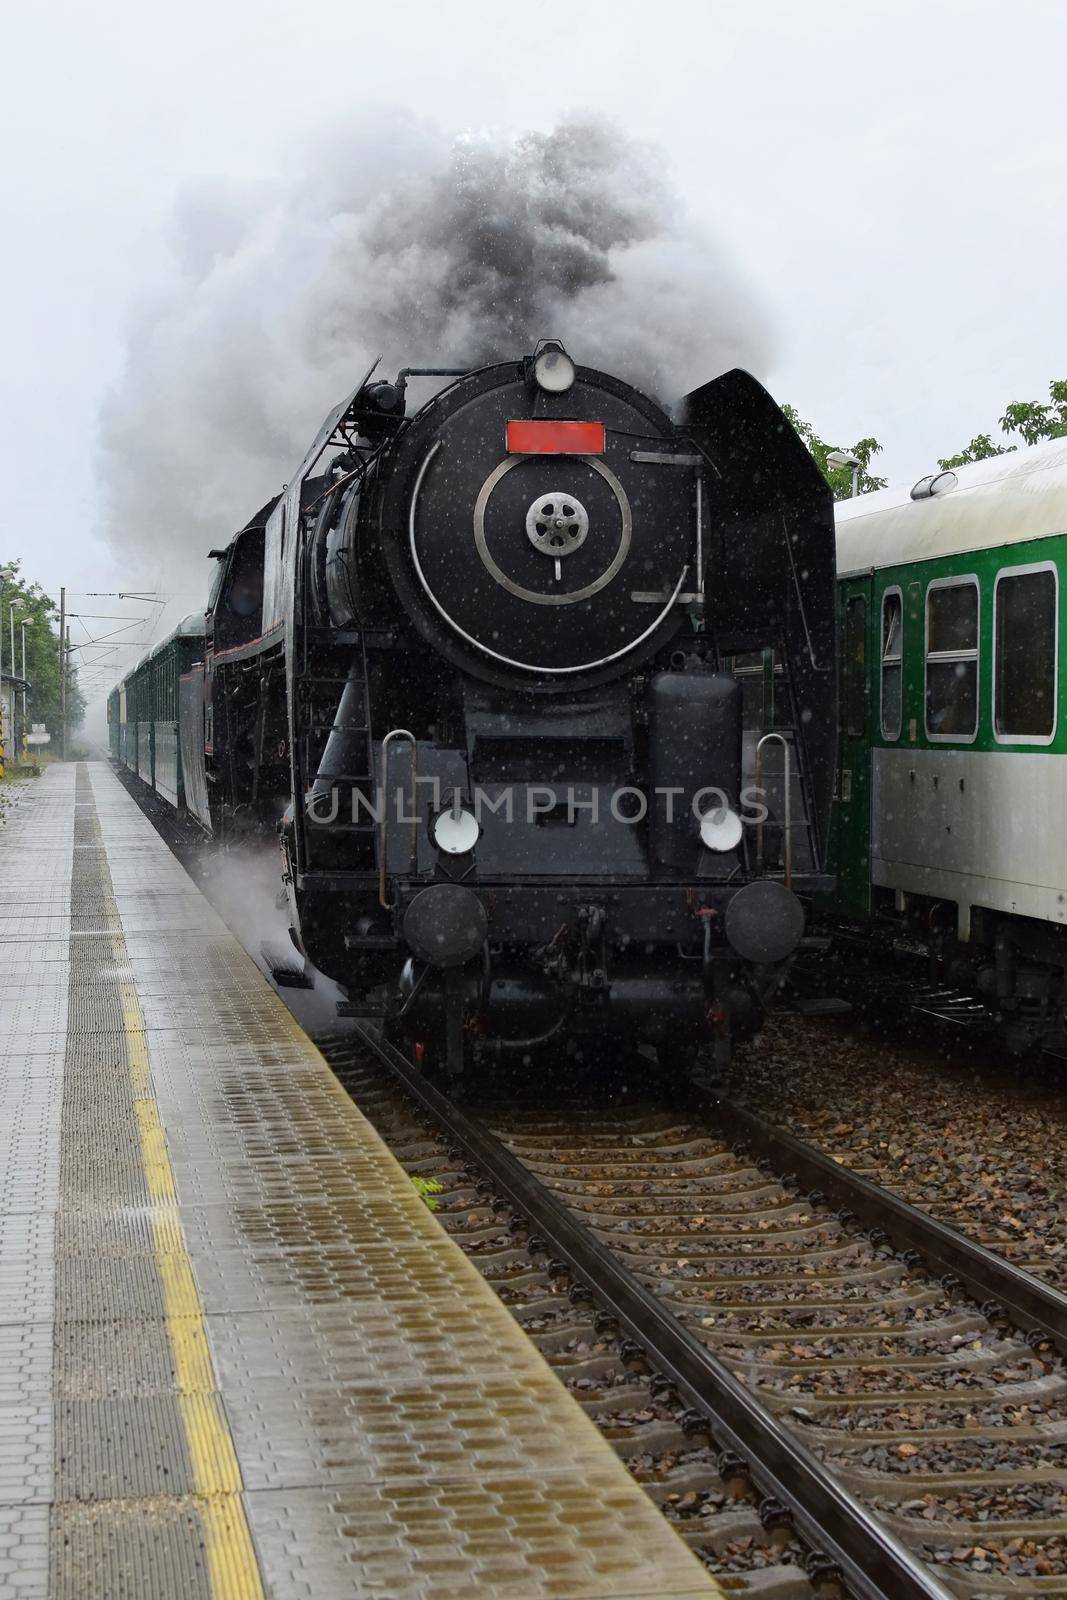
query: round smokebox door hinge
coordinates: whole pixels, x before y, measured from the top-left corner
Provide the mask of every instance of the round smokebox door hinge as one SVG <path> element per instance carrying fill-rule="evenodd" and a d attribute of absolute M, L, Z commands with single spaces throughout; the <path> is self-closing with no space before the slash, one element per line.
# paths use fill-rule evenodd
<path fill-rule="evenodd" d="M 526 515 L 526 532 L 531 543 L 540 553 L 557 560 L 576 552 L 586 540 L 589 530 L 589 516 L 582 503 L 572 495 L 550 490 L 533 501 Z"/>
<path fill-rule="evenodd" d="M 599 593 L 614 579 L 628 556 L 632 535 L 632 511 L 621 482 L 605 463 L 592 456 L 573 457 L 605 481 L 614 494 L 620 513 L 617 548 L 610 563 L 598 577 L 572 591 L 543 592 L 525 587 L 506 573 L 491 554 L 486 535 L 485 514 L 494 489 L 509 472 L 531 458 L 513 454 L 497 465 L 482 485 L 474 509 L 475 544 L 483 564 L 497 583 L 511 594 L 529 603 L 554 606 L 568 605 L 583 601 Z M 530 504 L 525 523 L 527 535 L 533 546 L 553 561 L 555 586 L 563 581 L 563 558 L 581 547 L 590 531 L 590 518 L 583 504 L 569 492 L 548 490 Z"/>

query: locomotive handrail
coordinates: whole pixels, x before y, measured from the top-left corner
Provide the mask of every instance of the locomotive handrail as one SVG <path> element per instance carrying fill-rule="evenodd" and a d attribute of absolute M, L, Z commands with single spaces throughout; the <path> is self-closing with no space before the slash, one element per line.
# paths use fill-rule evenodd
<path fill-rule="evenodd" d="M 412 798 L 411 827 L 411 855 L 417 862 L 417 829 L 418 819 L 416 807 L 417 795 L 416 779 L 417 743 L 414 735 L 408 729 L 393 729 L 382 738 L 381 745 L 381 773 L 382 799 L 379 826 L 379 903 L 383 909 L 394 909 L 386 892 L 387 836 L 387 827 L 389 804 L 388 781 L 388 748 L 391 742 L 398 739 L 406 739 L 411 745 L 411 776 Z"/>
<path fill-rule="evenodd" d="M 769 741 L 775 740 L 781 743 L 784 753 L 784 881 L 787 888 L 791 887 L 792 871 L 792 846 L 790 776 L 790 745 L 782 733 L 768 732 L 757 741 L 755 756 L 755 788 L 761 796 L 762 753 L 764 745 Z M 764 822 L 762 814 L 757 826 L 757 864 L 761 871 L 764 865 Z M 761 805 L 761 813 L 767 809 Z"/>

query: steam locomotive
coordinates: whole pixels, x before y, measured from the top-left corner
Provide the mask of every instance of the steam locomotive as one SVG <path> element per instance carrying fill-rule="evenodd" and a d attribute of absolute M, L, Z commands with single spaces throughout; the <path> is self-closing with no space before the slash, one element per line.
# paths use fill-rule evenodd
<path fill-rule="evenodd" d="M 290 483 L 221 549 L 210 600 L 115 688 L 109 706 L 112 755 L 220 840 L 278 830 L 294 955 L 271 960 L 279 982 L 316 968 L 341 984 L 350 1013 L 382 1015 L 392 1037 L 448 1070 L 623 1039 L 683 1055 L 710 1041 L 720 1063 L 755 1027 L 805 929 L 805 900 L 831 887 L 825 857 L 836 744 L 834 533 L 831 495 L 806 450 L 765 389 L 735 369 L 687 395 L 670 413 L 630 384 L 575 363 L 559 341 L 543 340 L 530 355 L 471 370 L 405 369 L 391 382 L 370 372 L 327 418 Z M 427 380 L 437 392 L 411 409 L 408 389 Z"/>

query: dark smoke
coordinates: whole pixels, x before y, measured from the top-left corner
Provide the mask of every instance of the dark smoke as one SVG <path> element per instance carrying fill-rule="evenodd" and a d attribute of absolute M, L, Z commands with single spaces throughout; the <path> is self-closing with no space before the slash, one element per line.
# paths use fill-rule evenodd
<path fill-rule="evenodd" d="M 205 585 L 201 556 L 225 538 L 286 479 L 327 410 L 379 353 L 385 374 L 402 365 L 478 363 L 527 351 L 539 336 L 561 337 L 578 361 L 611 371 L 667 399 L 735 364 L 766 368 L 768 333 L 720 249 L 695 226 L 665 177 L 663 155 L 602 124 L 576 122 L 506 141 L 468 136 L 450 141 L 394 113 L 309 151 L 301 179 L 243 189 L 219 186 L 188 194 L 177 210 L 172 277 L 142 310 L 130 332 L 123 377 L 105 407 L 101 428 L 107 535 L 140 571 L 157 570 L 164 551 L 170 587 L 197 592 Z"/>
<path fill-rule="evenodd" d="M 666 232 L 671 200 L 655 187 L 653 163 L 646 152 L 624 144 L 608 127 L 569 123 L 550 135 L 531 134 L 503 148 L 464 142 L 453 147 L 448 183 L 426 180 L 388 201 L 361 241 L 365 265 L 386 290 L 372 309 L 373 332 L 384 343 L 412 340 L 421 345 L 442 337 L 452 356 L 478 362 L 529 347 L 531 339 L 594 289 L 616 282 L 622 252 Z"/>

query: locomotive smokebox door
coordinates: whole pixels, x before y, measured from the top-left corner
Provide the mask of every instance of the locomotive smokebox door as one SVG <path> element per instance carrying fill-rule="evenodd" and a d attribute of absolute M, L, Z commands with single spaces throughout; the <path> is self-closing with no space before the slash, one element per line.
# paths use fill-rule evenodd
<path fill-rule="evenodd" d="M 619 663 L 643 660 L 683 623 L 685 602 L 697 588 L 701 545 L 699 467 L 672 450 L 672 425 L 654 403 L 611 378 L 578 367 L 574 384 L 561 393 L 546 391 L 524 381 L 521 367 L 495 367 L 466 381 L 438 401 L 430 430 L 416 419 L 395 445 L 397 470 L 389 477 L 407 503 L 383 507 L 383 526 L 404 526 L 405 541 L 382 539 L 394 581 L 427 638 L 467 669 L 495 682 L 520 680 L 536 690 L 566 689 Z"/>

